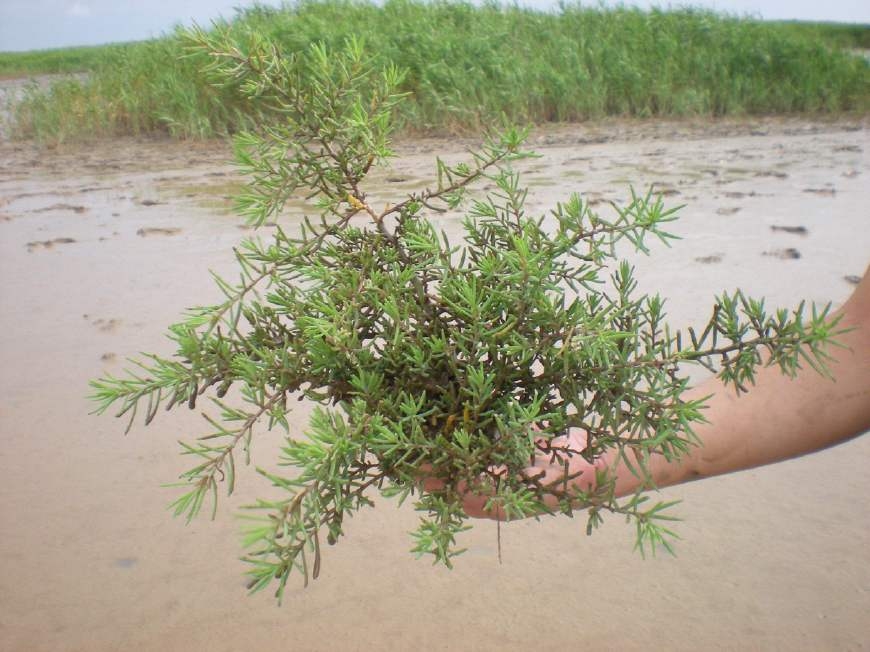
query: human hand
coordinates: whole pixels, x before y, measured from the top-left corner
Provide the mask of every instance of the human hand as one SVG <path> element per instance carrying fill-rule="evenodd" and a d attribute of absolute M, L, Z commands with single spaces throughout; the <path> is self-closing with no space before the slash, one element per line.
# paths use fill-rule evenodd
<path fill-rule="evenodd" d="M 559 509 L 559 498 L 566 494 L 571 495 L 574 490 L 590 491 L 595 488 L 597 473 L 607 467 L 605 458 L 598 458 L 593 462 L 587 461 L 581 454 L 587 445 L 587 434 L 580 430 L 573 430 L 567 435 L 548 440 L 537 437 L 535 456 L 531 465 L 522 470 L 522 477 L 531 483 L 549 488 L 551 492 L 545 495 L 545 503 L 548 508 L 555 510 Z M 457 489 L 462 498 L 462 507 L 467 515 L 474 518 L 487 518 L 495 520 L 508 520 L 504 510 L 499 504 L 491 504 L 491 500 L 496 493 L 495 486 L 498 479 L 506 475 L 507 468 L 494 468 L 473 487 L 461 483 Z M 444 481 L 427 475 L 432 468 L 425 466 L 421 468 L 423 490 L 429 492 L 439 491 L 445 487 Z"/>

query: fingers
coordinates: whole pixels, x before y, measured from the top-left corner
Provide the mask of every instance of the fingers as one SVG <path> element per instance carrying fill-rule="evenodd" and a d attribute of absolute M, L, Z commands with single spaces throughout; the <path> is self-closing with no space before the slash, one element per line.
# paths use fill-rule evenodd
<path fill-rule="evenodd" d="M 421 486 L 424 491 L 431 492 L 442 490 L 446 485 L 442 480 L 431 475 L 432 471 L 432 467 L 429 463 L 420 464 L 419 471 L 419 476 L 421 479 Z"/>
<path fill-rule="evenodd" d="M 463 481 L 456 486 L 457 493 L 462 497 L 462 507 L 468 516 L 474 518 L 487 518 L 501 520 L 507 520 L 504 510 L 498 506 L 491 509 L 486 508 L 490 499 L 495 493 L 495 481 L 507 473 L 506 467 L 492 467 L 486 475 L 481 476 L 473 488 Z M 432 468 L 430 464 L 422 464 L 419 469 L 421 480 L 420 485 L 425 492 L 434 492 L 443 491 L 448 484 L 439 478 L 431 476 Z"/>
<path fill-rule="evenodd" d="M 541 456 L 550 456 L 554 455 L 569 456 L 579 454 L 586 449 L 588 440 L 587 433 L 576 429 L 571 431 L 566 435 L 559 436 L 548 440 L 541 438 L 536 438 L 536 459 Z"/>
<path fill-rule="evenodd" d="M 468 516 L 474 518 L 484 518 L 503 521 L 507 520 L 507 516 L 502 507 L 497 505 L 487 510 L 487 505 L 492 495 L 483 495 L 472 493 L 466 493 L 463 497 L 463 509 Z"/>
<path fill-rule="evenodd" d="M 573 489 L 590 490 L 594 488 L 597 468 L 602 462 L 589 463 L 581 454 L 586 448 L 588 443 L 587 432 L 573 429 L 568 434 L 548 440 L 540 437 L 535 440 L 535 453 L 530 465 L 522 471 L 522 477 L 541 487 L 552 490 L 552 494 L 546 496 L 544 502 L 550 509 L 558 509 L 561 496 L 570 495 Z M 496 492 L 496 482 L 507 474 L 506 467 L 490 467 L 473 488 L 464 483 L 459 483 L 455 489 L 462 498 L 462 506 L 467 515 L 474 518 L 485 518 L 497 520 L 508 520 L 504 509 L 498 505 L 488 505 Z M 432 466 L 424 463 L 420 468 L 421 488 L 428 493 L 442 491 L 448 486 L 444 481 L 431 475 Z"/>

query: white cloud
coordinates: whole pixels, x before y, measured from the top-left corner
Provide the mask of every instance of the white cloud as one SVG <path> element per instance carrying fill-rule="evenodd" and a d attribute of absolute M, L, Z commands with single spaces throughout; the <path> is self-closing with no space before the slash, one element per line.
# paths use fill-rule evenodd
<path fill-rule="evenodd" d="M 91 15 L 91 10 L 89 6 L 81 2 L 76 1 L 67 7 L 66 14 L 70 16 L 81 17 L 86 17 Z"/>

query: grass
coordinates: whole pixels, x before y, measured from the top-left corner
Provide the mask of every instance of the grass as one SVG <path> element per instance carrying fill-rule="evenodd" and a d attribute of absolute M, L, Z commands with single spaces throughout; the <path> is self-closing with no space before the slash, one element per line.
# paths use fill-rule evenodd
<path fill-rule="evenodd" d="M 578 121 L 606 116 L 670 116 L 865 111 L 870 107 L 870 65 L 838 45 L 855 43 L 851 30 L 819 26 L 810 29 L 794 23 L 768 23 L 691 9 L 646 12 L 634 9 L 589 9 L 570 4 L 550 13 L 492 4 L 390 0 L 379 6 L 365 2 L 330 0 L 323 2 L 304 1 L 278 10 L 260 6 L 239 13 L 230 28 L 242 46 L 249 31 L 268 36 L 292 52 L 318 40 L 336 46 L 352 34 L 363 37 L 372 52 L 409 70 L 404 89 L 413 94 L 401 117 L 405 126 L 414 130 L 471 131 L 503 116 L 514 122 Z M 159 132 L 182 138 L 207 138 L 251 127 L 251 118 L 231 90 L 211 87 L 199 71 L 205 62 L 201 57 L 187 57 L 182 31 L 160 39 L 113 49 L 95 61 L 87 81 L 65 81 L 47 92 L 32 91 L 18 108 L 16 134 L 49 141 Z"/>
<path fill-rule="evenodd" d="M 115 44 L 110 45 L 75 47 L 21 52 L 0 52 L 0 79 L 25 77 L 37 74 L 55 74 L 85 72 L 93 70 L 99 67 L 106 57 L 110 57 L 117 51 L 130 47 L 130 44 Z"/>
<path fill-rule="evenodd" d="M 870 24 L 819 23 L 794 21 L 784 21 L 779 23 L 797 34 L 807 37 L 821 39 L 831 46 L 844 49 L 859 50 L 870 50 Z"/>

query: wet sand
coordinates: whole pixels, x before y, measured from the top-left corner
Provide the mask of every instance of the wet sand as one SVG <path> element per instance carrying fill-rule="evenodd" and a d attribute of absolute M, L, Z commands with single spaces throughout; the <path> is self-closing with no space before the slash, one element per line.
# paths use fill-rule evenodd
<path fill-rule="evenodd" d="M 614 518 L 587 539 L 584 518 L 511 523 L 502 528 L 503 564 L 497 562 L 495 524 L 480 522 L 462 541 L 469 549 L 450 572 L 408 554 L 417 517 L 412 508 L 383 500 L 351 520 L 339 545 L 325 550 L 321 578 L 305 589 L 293 582 L 280 609 L 268 593 L 245 597 L 237 508 L 271 490 L 251 469 L 240 475 L 236 496 L 221 502 L 217 520 L 186 525 L 166 512 L 174 490 L 160 488 L 188 467 L 175 442 L 205 432 L 197 413 L 161 414 L 148 429 L 138 424 L 125 439 L 121 421 L 89 415 L 87 379 L 123 370 L 125 358 L 141 351 L 172 352 L 164 330 L 187 307 L 219 298 L 207 269 L 233 277 L 232 247 L 249 234 L 228 201 L 240 182 L 221 144 L 122 141 L 44 152 L 28 144 L 0 143 L 0 395 L 0 650 L 33 651 L 304 649 L 308 650 L 867 650 L 870 627 L 870 473 L 870 439 L 866 436 L 813 456 L 662 491 L 663 500 L 681 499 L 678 556 L 643 559 L 632 551 L 633 531 Z M 606 213 L 609 200 L 625 199 L 629 180 L 639 188 L 654 182 L 672 204 L 685 204 L 672 248 L 654 244 L 651 258 L 624 252 L 638 267 L 642 289 L 667 296 L 671 325 L 681 327 L 704 320 L 713 294 L 736 287 L 767 297 L 768 305 L 794 306 L 801 299 L 842 304 L 870 259 L 870 125 L 867 121 L 757 120 L 697 123 L 633 122 L 554 127 L 534 134 L 534 147 L 544 157 L 521 164 L 531 188 L 530 209 L 539 213 L 578 190 Z M 436 152 L 457 161 L 468 142 L 425 139 L 399 143 L 399 159 L 374 179 L 374 194 L 386 202 L 432 178 Z M 254 463 L 274 470 L 280 434 L 262 432 L 254 447 Z M 292 431 L 301 433 L 309 408 L 300 404 Z M 438 222 L 456 234 L 457 216 L 443 216 Z M 284 224 L 299 220 L 296 205 Z"/>

